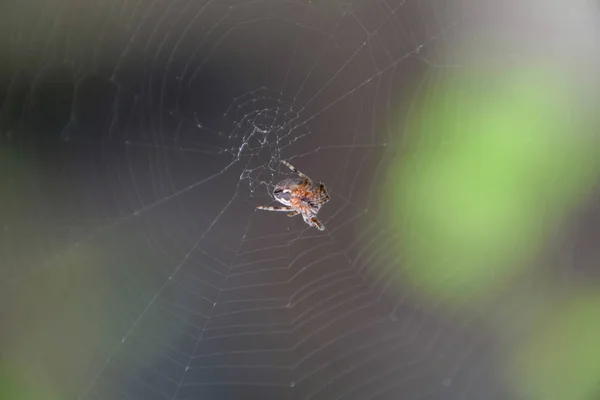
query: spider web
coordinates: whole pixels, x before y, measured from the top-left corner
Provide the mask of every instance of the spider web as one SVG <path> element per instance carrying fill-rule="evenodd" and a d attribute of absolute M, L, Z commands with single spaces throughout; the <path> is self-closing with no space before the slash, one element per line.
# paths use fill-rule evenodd
<path fill-rule="evenodd" d="M 377 221 L 375 205 L 389 147 L 402 139 L 386 125 L 397 118 L 398 104 L 410 105 L 413 89 L 435 83 L 422 80 L 425 68 L 437 68 L 427 52 L 440 44 L 467 17 L 430 1 L 189 0 L 177 1 L 42 2 L 35 6 L 9 8 L 3 52 L 7 56 L 1 115 L 4 182 L 1 285 L 4 321 L 10 321 L 0 337 L 5 359 L 39 391 L 38 398 L 115 399 L 430 399 L 505 398 L 491 378 L 487 337 L 473 320 L 439 320 L 410 300 L 410 293 L 392 293 L 391 284 L 402 276 L 392 271 L 394 240 Z M 257 205 L 270 205 L 273 184 L 291 174 L 279 161 L 286 160 L 317 182 L 325 182 L 332 198 L 318 216 L 328 228 L 322 233 L 305 225 L 301 218 L 254 210 Z"/>

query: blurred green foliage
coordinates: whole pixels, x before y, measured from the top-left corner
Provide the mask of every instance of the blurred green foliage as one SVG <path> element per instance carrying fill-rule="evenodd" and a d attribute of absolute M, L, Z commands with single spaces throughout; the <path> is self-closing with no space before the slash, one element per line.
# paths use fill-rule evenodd
<path fill-rule="evenodd" d="M 510 362 L 509 373 L 515 385 L 527 399 L 536 400 L 596 400 L 600 394 L 600 347 L 598 343 L 600 336 L 600 288 L 575 294 L 570 299 L 557 306 L 553 313 L 537 326 L 532 334 L 520 343 L 514 351 L 513 358 Z"/>
<path fill-rule="evenodd" d="M 400 239 L 399 250 L 406 261 L 405 266 L 409 283 L 428 296 L 441 300 L 468 298 L 494 289 L 515 273 L 532 264 L 531 259 L 538 253 L 548 233 L 589 190 L 597 172 L 597 145 L 580 133 L 580 117 L 573 111 L 575 93 L 560 75 L 550 70 L 532 67 L 501 72 L 465 70 L 439 78 L 422 97 L 419 106 L 410 117 L 405 133 L 406 139 L 390 174 L 387 201 L 388 220 Z"/>

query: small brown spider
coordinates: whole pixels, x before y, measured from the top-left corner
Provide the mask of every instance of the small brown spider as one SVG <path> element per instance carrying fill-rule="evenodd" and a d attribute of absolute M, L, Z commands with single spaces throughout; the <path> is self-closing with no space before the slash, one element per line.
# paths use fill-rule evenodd
<path fill-rule="evenodd" d="M 326 228 L 316 217 L 321 207 L 331 199 L 324 184 L 320 182 L 318 186 L 314 185 L 311 179 L 286 161 L 280 161 L 298 175 L 298 177 L 285 179 L 275 185 L 273 193 L 274 198 L 280 203 L 285 205 L 285 207 L 277 206 L 258 206 L 257 209 L 269 211 L 289 212 L 287 215 L 291 217 L 301 214 L 304 220 L 309 226 L 313 226 L 322 231 Z"/>

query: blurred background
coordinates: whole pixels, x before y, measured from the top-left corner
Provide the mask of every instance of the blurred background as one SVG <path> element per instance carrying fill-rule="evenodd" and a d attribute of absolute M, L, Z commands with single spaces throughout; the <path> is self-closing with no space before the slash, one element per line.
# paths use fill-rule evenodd
<path fill-rule="evenodd" d="M 473 399 L 592 400 L 600 398 L 600 240 L 598 112 L 599 14 L 597 4 L 585 0 L 463 1 L 407 0 L 118 0 L 94 1 L 52 0 L 2 3 L 0 16 L 0 398 L 21 400 L 96 399 L 378 399 L 469 400 Z M 257 205 L 273 205 L 273 185 L 291 174 L 279 161 L 287 160 L 315 181 L 325 183 L 332 199 L 318 214 L 327 229 L 321 233 L 295 217 L 255 210 Z"/>

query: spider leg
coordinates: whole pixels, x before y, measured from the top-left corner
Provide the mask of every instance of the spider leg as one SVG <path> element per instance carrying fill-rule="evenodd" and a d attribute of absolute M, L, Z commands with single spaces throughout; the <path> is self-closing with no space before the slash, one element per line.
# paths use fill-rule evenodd
<path fill-rule="evenodd" d="M 306 180 L 310 183 L 312 183 L 311 179 L 306 175 L 300 171 L 295 167 L 288 162 L 284 160 L 281 160 L 281 162 L 285 165 L 291 170 L 302 178 Z"/>
<path fill-rule="evenodd" d="M 299 212 L 297 211 L 293 211 L 288 214 L 286 215 L 289 217 L 293 217 L 299 214 Z"/>
<path fill-rule="evenodd" d="M 320 197 L 321 201 L 322 199 L 322 205 L 330 200 L 330 197 L 328 193 L 324 184 L 322 182 L 319 187 Z"/>
<path fill-rule="evenodd" d="M 257 206 L 256 208 L 260 210 L 270 211 L 283 212 L 289 212 L 294 211 L 292 207 L 284 206 L 286 207 L 278 206 Z"/>
<path fill-rule="evenodd" d="M 323 231 L 325 230 L 325 226 L 315 217 L 313 217 L 312 216 L 311 221 L 318 230 Z"/>

